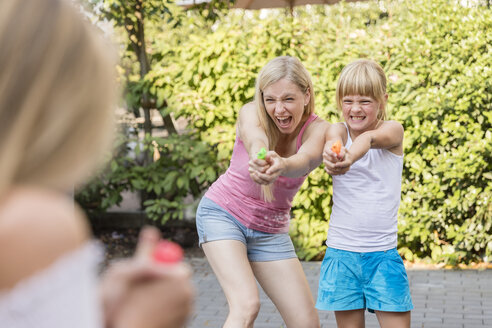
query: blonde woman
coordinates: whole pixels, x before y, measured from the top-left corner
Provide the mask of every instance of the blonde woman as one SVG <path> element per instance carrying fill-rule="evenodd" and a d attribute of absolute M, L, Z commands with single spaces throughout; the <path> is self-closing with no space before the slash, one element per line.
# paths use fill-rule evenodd
<path fill-rule="evenodd" d="M 333 177 L 333 205 L 327 239 L 327 248 L 321 268 L 317 304 L 317 309 L 334 311 L 338 327 L 364 327 L 364 317 L 365 309 L 376 314 L 381 328 L 410 328 L 410 310 L 413 308 L 406 271 L 401 258 L 397 251 L 397 214 L 401 195 L 401 179 L 403 164 L 403 128 L 400 123 L 386 119 L 385 107 L 388 98 L 385 73 L 380 65 L 372 60 L 362 59 L 350 63 L 343 69 L 337 84 L 336 97 L 337 103 L 345 122 L 334 124 L 330 130 L 323 157 L 326 171 Z M 338 154 L 330 149 L 335 142 L 340 142 L 342 146 Z"/>
<path fill-rule="evenodd" d="M 149 261 L 149 252 L 160 237 L 155 230 L 144 230 L 137 257 L 114 266 L 108 271 L 100 285 L 97 274 L 101 251 L 100 246 L 90 240 L 89 229 L 82 211 L 66 195 L 74 185 L 81 183 L 111 143 L 113 107 L 115 103 L 114 62 L 107 54 L 109 49 L 73 7 L 70 0 L 1 0 L 0 5 L 0 145 L 0 321 L 2 327 L 16 328 L 95 327 L 182 327 L 190 308 L 191 292 L 188 269 L 179 264 L 173 268 L 165 268 Z"/>
<path fill-rule="evenodd" d="M 221 285 L 228 301 L 229 311 L 224 327 L 252 327 L 260 307 L 256 279 L 278 309 L 288 327 L 319 327 L 319 321 L 310 289 L 288 233 L 291 202 L 308 174 L 321 163 L 325 134 L 328 124 L 314 114 L 314 92 L 309 74 L 297 58 L 284 56 L 273 59 L 264 66 L 257 78 L 255 101 L 242 107 L 239 113 L 236 139 L 229 168 L 211 187 L 204 196 L 197 210 L 197 228 L 199 235 L 199 242 Z M 274 199 L 266 200 L 262 197 L 261 186 L 270 186 Z M 264 159 L 257 159 L 261 147 L 269 150 Z"/>

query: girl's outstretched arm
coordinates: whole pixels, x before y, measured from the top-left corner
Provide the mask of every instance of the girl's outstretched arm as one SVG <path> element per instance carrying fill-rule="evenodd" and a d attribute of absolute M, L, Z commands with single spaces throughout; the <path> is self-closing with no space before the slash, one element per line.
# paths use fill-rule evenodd
<path fill-rule="evenodd" d="M 403 137 L 404 131 L 402 126 L 399 122 L 393 121 L 385 121 L 376 129 L 364 132 L 354 140 L 349 150 L 346 150 L 345 155 L 342 161 L 335 164 L 335 169 L 342 170 L 349 168 L 353 163 L 365 155 L 369 149 L 386 149 L 398 155 L 403 155 Z"/>
<path fill-rule="evenodd" d="M 303 137 L 303 142 L 297 153 L 288 157 L 281 157 L 277 154 L 273 152 L 267 153 L 267 159 L 269 155 L 272 165 L 266 172 L 267 174 L 279 176 L 280 175 L 290 177 L 298 177 L 305 176 L 320 165 L 322 161 L 322 153 L 326 138 L 326 131 L 330 128 L 330 124 L 320 118 L 318 118 L 311 123 L 305 131 Z"/>

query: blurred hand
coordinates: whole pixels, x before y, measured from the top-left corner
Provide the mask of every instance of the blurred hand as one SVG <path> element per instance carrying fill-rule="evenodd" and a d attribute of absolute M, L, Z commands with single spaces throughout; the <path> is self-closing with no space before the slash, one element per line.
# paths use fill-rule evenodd
<path fill-rule="evenodd" d="M 147 227 L 142 229 L 135 255 L 132 259 L 121 261 L 112 265 L 103 276 L 101 290 L 106 322 L 106 327 L 117 328 L 166 328 L 183 327 L 191 310 L 193 299 L 193 291 L 190 279 L 191 275 L 189 267 L 183 263 L 168 265 L 154 262 L 151 258 L 151 252 L 161 237 L 158 229 Z"/>
<path fill-rule="evenodd" d="M 127 294 L 124 301 L 118 309 L 118 314 L 115 318 L 113 326 L 115 328 L 180 328 L 184 326 L 192 307 L 192 298 L 193 293 L 189 279 L 190 277 L 189 270 L 182 264 L 178 264 L 174 267 L 169 269 L 166 276 L 159 279 L 153 279 L 144 281 L 130 289 Z"/>

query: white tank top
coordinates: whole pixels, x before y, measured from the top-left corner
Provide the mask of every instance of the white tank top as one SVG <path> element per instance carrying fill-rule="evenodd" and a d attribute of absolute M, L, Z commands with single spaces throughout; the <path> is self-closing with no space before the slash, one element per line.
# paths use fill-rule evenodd
<path fill-rule="evenodd" d="M 364 156 L 353 164 L 346 174 L 333 176 L 333 204 L 326 245 L 333 248 L 357 252 L 364 252 L 383 251 L 397 247 L 397 216 L 401 195 L 401 180 L 403 164 L 403 156 L 399 156 L 385 149 L 370 149 Z M 352 143 L 349 131 L 347 130 L 348 138 L 344 148 L 349 149 Z"/>
<path fill-rule="evenodd" d="M 17 283 L 12 289 L 0 290 L 0 328 L 100 328 L 104 327 L 102 308 L 100 301 L 98 272 L 103 252 L 98 242 L 91 241 L 75 250 L 65 254 L 48 267 Z"/>

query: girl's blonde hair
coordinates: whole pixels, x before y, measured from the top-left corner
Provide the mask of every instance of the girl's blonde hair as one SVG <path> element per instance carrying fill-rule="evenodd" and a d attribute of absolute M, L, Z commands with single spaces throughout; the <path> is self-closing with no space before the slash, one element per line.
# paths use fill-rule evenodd
<path fill-rule="evenodd" d="M 287 56 L 275 57 L 263 67 L 258 76 L 256 81 L 255 100 L 256 105 L 260 122 L 267 135 L 269 142 L 269 149 L 274 149 L 277 143 L 279 131 L 274 122 L 268 114 L 265 107 L 263 99 L 263 91 L 269 86 L 284 78 L 298 86 L 302 93 L 310 91 L 310 98 L 309 102 L 304 109 L 303 118 L 306 118 L 313 113 L 315 108 L 314 99 L 314 91 L 310 75 L 298 58 Z"/>
<path fill-rule="evenodd" d="M 116 95 L 113 53 L 91 25 L 85 21 L 68 0 L 18 0 L 0 2 L 0 195 L 14 185 L 25 184 L 66 190 L 81 182 L 100 159 L 102 154 L 110 146 L 113 133 L 113 107 Z"/>
<path fill-rule="evenodd" d="M 386 90 L 387 80 L 383 68 L 375 61 L 367 59 L 360 59 L 352 62 L 344 67 L 338 80 L 336 92 L 336 100 L 339 111 L 341 110 L 343 97 L 347 96 L 356 95 L 370 97 L 377 101 L 380 105 L 380 109 L 377 118 L 381 120 L 386 120 L 386 112 L 385 108 L 386 104 Z"/>

